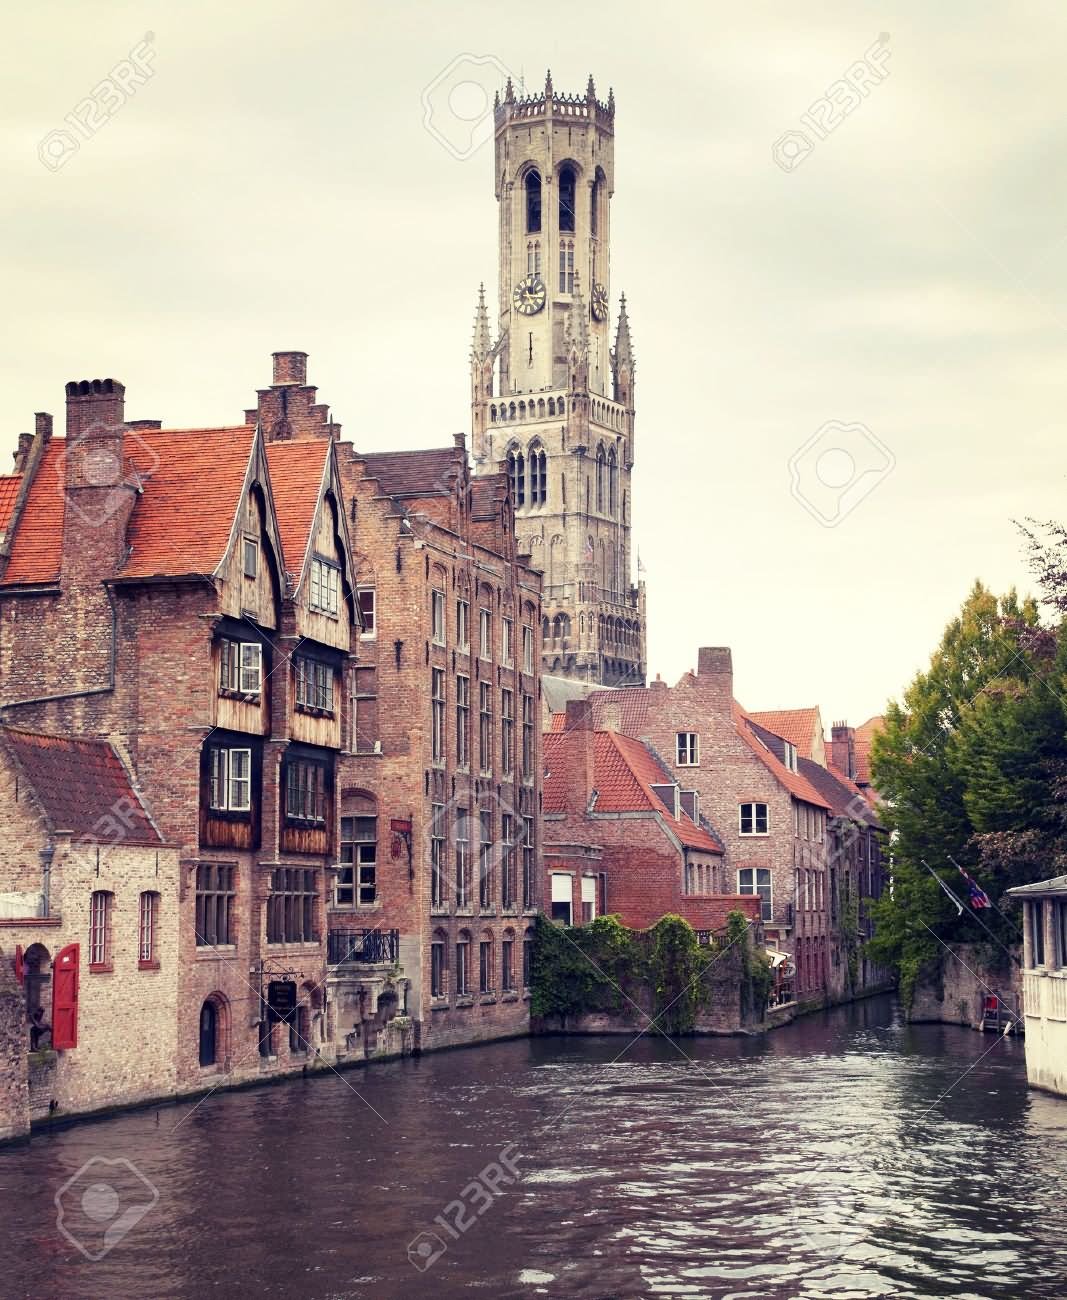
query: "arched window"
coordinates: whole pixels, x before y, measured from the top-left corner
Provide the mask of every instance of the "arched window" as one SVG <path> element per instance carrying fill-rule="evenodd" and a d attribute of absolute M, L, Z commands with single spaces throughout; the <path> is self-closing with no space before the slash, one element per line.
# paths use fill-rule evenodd
<path fill-rule="evenodd" d="M 531 170 L 526 175 L 524 185 L 525 191 L 526 233 L 537 233 L 541 231 L 541 213 L 542 185 L 539 173 L 535 170 Z"/>
<path fill-rule="evenodd" d="M 608 508 L 610 515 L 615 516 L 617 505 L 617 456 L 613 446 L 608 453 Z"/>
<path fill-rule="evenodd" d="M 497 418 L 497 409 L 494 403 L 490 408 L 490 418 L 491 422 L 495 422 Z"/>
<path fill-rule="evenodd" d="M 596 508 L 598 512 L 603 512 L 605 507 L 606 491 L 606 462 L 604 449 L 602 445 L 597 447 L 596 457 L 596 475 L 595 479 L 596 497 Z"/>
<path fill-rule="evenodd" d="M 516 507 L 522 507 L 525 502 L 525 459 L 521 452 L 508 451 L 506 460 L 507 472 L 511 486 L 513 500 Z"/>
<path fill-rule="evenodd" d="M 139 939 L 138 958 L 140 967 L 159 967 L 158 943 L 158 931 L 160 894 L 155 892 L 141 892 L 139 902 Z"/>
<path fill-rule="evenodd" d="M 91 894 L 90 904 L 89 965 L 91 972 L 94 968 L 109 969 L 111 964 L 111 936 L 113 895 L 107 891 L 96 891 Z"/>
<path fill-rule="evenodd" d="M 547 501 L 547 458 L 544 450 L 535 445 L 530 451 L 529 459 L 530 493 L 530 505 L 544 505 Z"/>
<path fill-rule="evenodd" d="M 550 624 L 547 614 L 543 619 L 542 627 L 543 639 L 547 641 L 550 636 Z"/>
<path fill-rule="evenodd" d="M 471 991 L 470 977 L 471 973 L 471 959 L 470 955 L 471 937 L 469 930 L 461 930 L 457 936 L 456 951 L 456 982 L 455 991 L 458 996 L 468 995 Z"/>
<path fill-rule="evenodd" d="M 446 953 L 447 935 L 443 930 L 438 929 L 433 932 L 431 948 L 431 997 L 436 998 L 442 998 L 447 996 L 447 969 Z"/>
<path fill-rule="evenodd" d="M 599 203 L 601 188 L 601 174 L 599 170 L 590 191 L 590 234 L 594 237 L 598 236 L 599 218 Z"/>
<path fill-rule="evenodd" d="M 545 403 L 544 399 L 538 399 L 537 406 L 537 417 L 539 420 L 545 418 Z"/>
<path fill-rule="evenodd" d="M 574 290 L 574 240 L 560 240 L 559 253 L 559 292 L 563 294 L 572 294 Z"/>
<path fill-rule="evenodd" d="M 523 947 L 523 965 L 522 976 L 524 988 L 529 988 L 531 984 L 533 940 L 534 932 L 532 927 L 528 927 L 524 932 Z"/>
<path fill-rule="evenodd" d="M 492 932 L 488 929 L 482 932 L 479 945 L 479 992 L 484 995 L 495 991 L 495 976 L 494 945 Z"/>
<path fill-rule="evenodd" d="M 223 996 L 215 992 L 202 1004 L 199 1023 L 199 1063 L 201 1067 L 209 1067 L 219 1063 L 220 1059 L 225 1056 L 226 1022 L 226 1005 Z"/>
<path fill-rule="evenodd" d="M 575 232 L 576 177 L 573 168 L 568 165 L 563 167 L 559 174 L 559 231 Z"/>
<path fill-rule="evenodd" d="M 335 877 L 335 906 L 372 906 L 377 900 L 377 873 L 378 813 L 377 802 L 372 794 L 361 792 L 354 795 L 346 795 L 343 802 L 340 826 L 340 866 Z"/>
<path fill-rule="evenodd" d="M 566 405 L 564 397 L 560 397 L 557 402 L 557 415 L 562 416 L 566 414 Z"/>
<path fill-rule="evenodd" d="M 555 404 L 555 400 L 550 397 L 547 403 L 547 412 L 549 416 L 554 416 L 556 412 Z"/>

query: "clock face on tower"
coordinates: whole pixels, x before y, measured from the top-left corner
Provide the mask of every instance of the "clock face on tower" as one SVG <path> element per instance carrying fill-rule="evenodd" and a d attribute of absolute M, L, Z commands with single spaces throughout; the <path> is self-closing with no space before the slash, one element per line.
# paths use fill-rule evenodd
<path fill-rule="evenodd" d="M 606 288 L 602 284 L 596 283 L 593 287 L 591 295 L 591 312 L 594 319 L 600 321 L 606 317 L 608 309 L 608 300 Z"/>
<path fill-rule="evenodd" d="M 516 311 L 527 316 L 535 314 L 544 308 L 546 300 L 546 288 L 539 275 L 533 274 L 527 276 L 518 282 L 513 292 L 513 305 Z"/>

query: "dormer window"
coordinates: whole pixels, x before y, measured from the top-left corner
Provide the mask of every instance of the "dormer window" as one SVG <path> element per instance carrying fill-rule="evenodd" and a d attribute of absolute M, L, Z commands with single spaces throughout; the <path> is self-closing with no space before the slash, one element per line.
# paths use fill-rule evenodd
<path fill-rule="evenodd" d="M 798 771 L 797 762 L 797 751 L 795 746 L 787 741 L 782 742 L 784 746 L 783 761 L 785 766 L 791 771 L 795 773 Z"/>
<path fill-rule="evenodd" d="M 340 570 L 336 566 L 319 559 L 313 559 L 311 566 L 309 597 L 309 609 L 336 618 L 339 608 Z"/>

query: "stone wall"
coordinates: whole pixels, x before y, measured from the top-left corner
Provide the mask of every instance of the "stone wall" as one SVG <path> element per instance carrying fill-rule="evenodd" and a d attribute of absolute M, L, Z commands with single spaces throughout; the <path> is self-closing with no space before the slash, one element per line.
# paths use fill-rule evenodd
<path fill-rule="evenodd" d="M 26 1136 L 30 1131 L 25 1018 L 23 993 L 14 976 L 13 965 L 14 945 L 9 945 L 0 952 L 0 1141 Z"/>
<path fill-rule="evenodd" d="M 983 1000 L 989 993 L 997 993 L 1009 1009 L 1017 1015 L 1022 1013 L 1022 975 L 1018 962 L 1011 962 L 1006 954 L 999 954 L 997 959 L 991 960 L 989 944 L 950 944 L 951 953 L 943 948 L 939 960 L 922 971 L 917 981 L 909 1018 L 913 1022 L 935 1021 L 981 1028 Z"/>

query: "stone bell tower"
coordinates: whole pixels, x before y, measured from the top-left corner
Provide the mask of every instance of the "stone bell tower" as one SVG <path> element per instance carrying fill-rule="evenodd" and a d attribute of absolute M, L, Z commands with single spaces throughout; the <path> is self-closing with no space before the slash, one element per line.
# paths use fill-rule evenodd
<path fill-rule="evenodd" d="M 614 187 L 614 96 L 598 101 L 591 76 L 584 97 L 556 93 L 549 73 L 542 94 L 517 97 L 510 80 L 495 109 L 495 190 L 499 208 L 497 317 L 494 331 L 483 289 L 479 292 L 471 356 L 473 450 L 476 474 L 505 468 L 511 480 L 517 538 L 544 573 L 544 672 L 604 685 L 644 683 L 646 661 L 644 585 L 634 581 L 631 552 L 631 475 L 634 458 L 634 362 L 624 296 L 620 301 L 613 349 L 610 344 L 610 210 Z"/>

